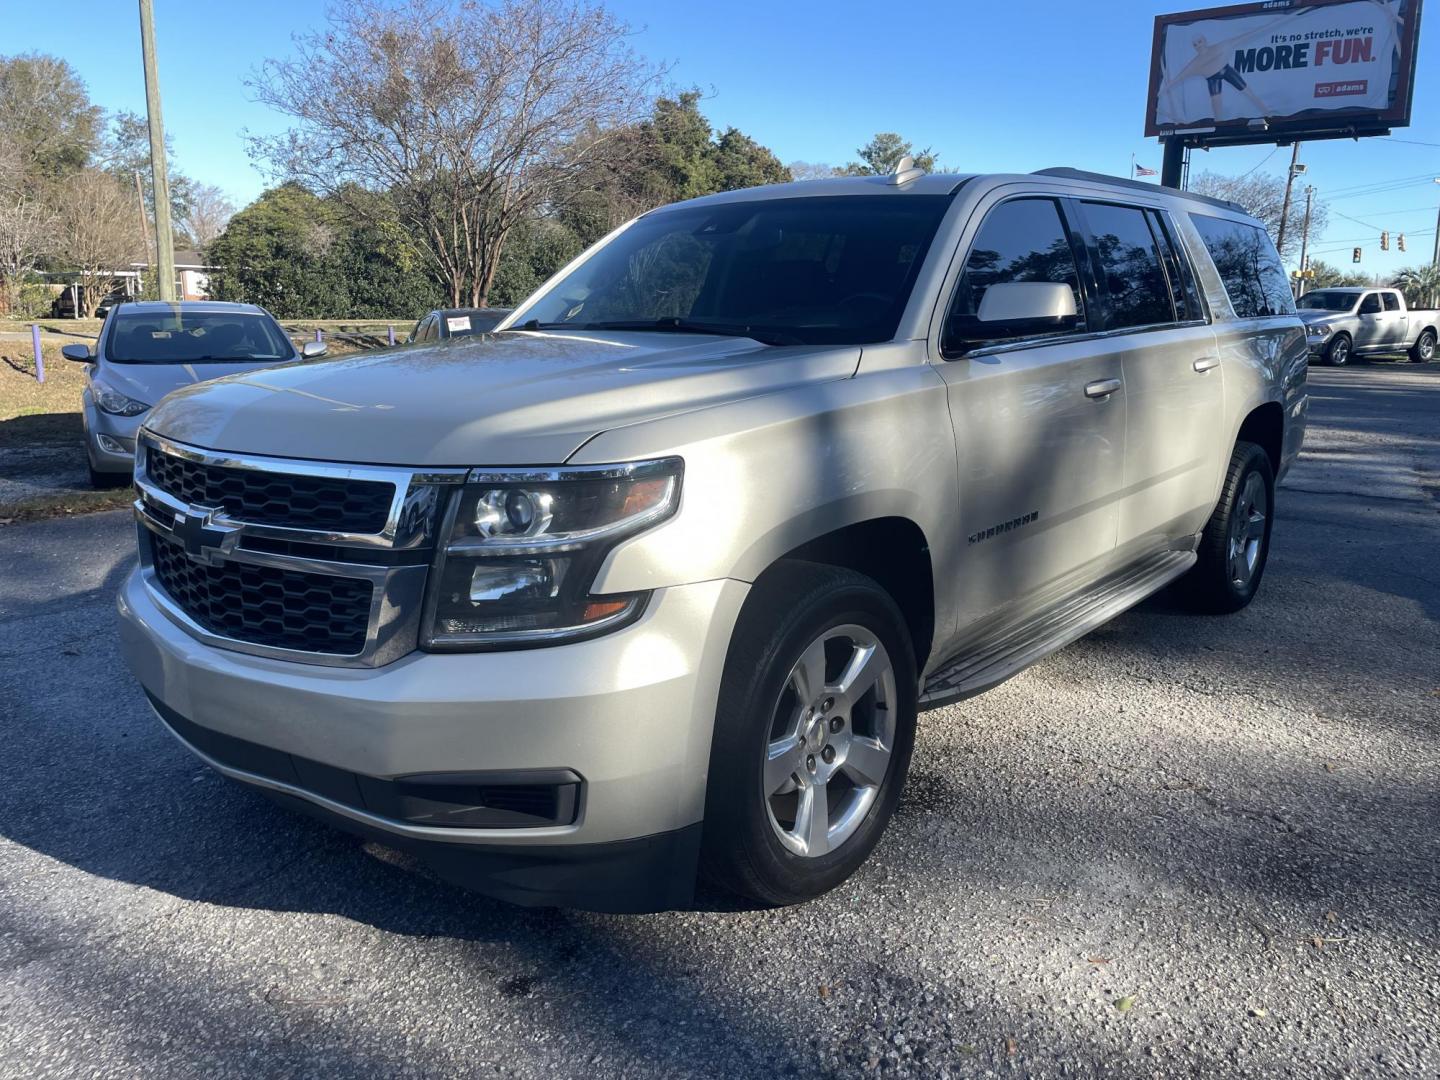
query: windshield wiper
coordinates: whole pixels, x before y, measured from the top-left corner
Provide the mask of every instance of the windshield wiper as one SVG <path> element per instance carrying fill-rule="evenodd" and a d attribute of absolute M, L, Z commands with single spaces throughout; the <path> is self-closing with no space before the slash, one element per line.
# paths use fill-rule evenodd
<path fill-rule="evenodd" d="M 621 330 L 705 334 L 722 336 L 747 337 L 766 345 L 775 346 L 804 344 L 803 340 L 795 336 L 766 328 L 735 324 L 723 324 L 691 321 L 675 317 L 666 317 L 654 320 L 611 320 L 587 323 L 572 328 L 588 330 Z"/>

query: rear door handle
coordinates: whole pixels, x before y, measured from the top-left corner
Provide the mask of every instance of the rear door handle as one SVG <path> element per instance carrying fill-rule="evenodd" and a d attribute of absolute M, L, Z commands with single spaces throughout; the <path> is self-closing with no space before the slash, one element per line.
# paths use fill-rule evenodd
<path fill-rule="evenodd" d="M 1195 360 L 1192 365 L 1193 369 L 1198 373 L 1204 373 L 1218 366 L 1220 363 L 1219 357 L 1207 356 Z"/>
<path fill-rule="evenodd" d="M 1121 379 L 1115 378 L 1110 378 L 1090 382 L 1085 387 L 1085 395 L 1090 398 L 1097 399 L 1106 398 L 1121 389 L 1122 385 Z"/>

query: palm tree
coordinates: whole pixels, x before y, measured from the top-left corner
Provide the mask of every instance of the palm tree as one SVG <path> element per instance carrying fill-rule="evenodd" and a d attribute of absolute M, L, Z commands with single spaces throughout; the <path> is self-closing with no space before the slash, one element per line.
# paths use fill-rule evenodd
<path fill-rule="evenodd" d="M 1434 308 L 1440 305 L 1440 265 L 1435 264 L 1423 265 L 1401 269 L 1392 280 L 1391 284 L 1405 295 L 1407 303 L 1411 308 Z"/>

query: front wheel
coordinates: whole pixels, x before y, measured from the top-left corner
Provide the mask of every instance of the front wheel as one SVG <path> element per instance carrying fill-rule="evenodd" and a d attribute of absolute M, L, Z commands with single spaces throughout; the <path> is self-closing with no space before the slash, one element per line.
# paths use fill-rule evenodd
<path fill-rule="evenodd" d="M 917 702 L 916 664 L 906 624 L 889 595 L 875 581 L 846 569 L 789 560 L 768 572 L 756 585 L 737 624 L 722 681 L 709 771 L 701 864 L 707 877 L 726 889 L 764 904 L 783 905 L 811 899 L 843 882 L 867 859 L 890 819 L 906 775 L 913 742 Z"/>
<path fill-rule="evenodd" d="M 1259 445 L 1239 441 L 1233 450 L 1219 502 L 1203 532 L 1197 553 L 1198 561 L 1181 582 L 1181 595 L 1192 609 L 1213 614 L 1233 613 L 1247 606 L 1257 593 L 1268 557 L 1274 505 L 1274 475 L 1268 455 Z"/>
<path fill-rule="evenodd" d="M 1418 363 L 1430 363 L 1436 356 L 1437 339 L 1435 331 L 1427 329 L 1422 331 L 1410 352 L 1411 361 Z"/>
<path fill-rule="evenodd" d="M 1345 334 L 1338 334 L 1329 343 L 1324 354 L 1326 363 L 1331 366 L 1343 366 L 1350 360 L 1352 353 L 1352 342 L 1349 336 Z"/>

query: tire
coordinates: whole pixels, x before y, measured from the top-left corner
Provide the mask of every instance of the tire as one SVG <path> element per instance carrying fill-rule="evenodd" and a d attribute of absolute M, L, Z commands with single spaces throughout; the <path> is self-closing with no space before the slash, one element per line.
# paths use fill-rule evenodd
<path fill-rule="evenodd" d="M 1201 536 L 1197 563 L 1181 581 L 1180 596 L 1192 610 L 1210 614 L 1229 614 L 1247 607 L 1258 591 L 1266 564 L 1273 521 L 1274 477 L 1269 457 L 1259 445 L 1241 441 L 1236 444 L 1228 466 L 1221 497 Z"/>
<path fill-rule="evenodd" d="M 906 776 L 913 744 L 917 702 L 916 662 L 906 623 L 890 596 L 875 581 L 846 569 L 799 561 L 784 561 L 759 579 L 737 622 L 723 674 L 710 760 L 701 859 L 702 875 L 718 886 L 763 905 L 776 906 L 807 901 L 839 885 L 859 868 L 879 840 L 893 812 Z M 841 676 L 848 664 L 878 678 L 868 691 L 844 690 Z M 826 813 L 823 832 L 814 810 L 822 801 Z"/>
<path fill-rule="evenodd" d="M 1435 359 L 1437 339 L 1435 330 L 1425 329 L 1421 333 L 1409 351 L 1410 360 L 1416 363 L 1428 363 Z"/>
<path fill-rule="evenodd" d="M 1329 342 L 1324 351 L 1324 358 L 1326 363 L 1331 366 L 1344 366 L 1351 358 L 1353 354 L 1353 344 L 1348 334 L 1338 334 Z"/>

